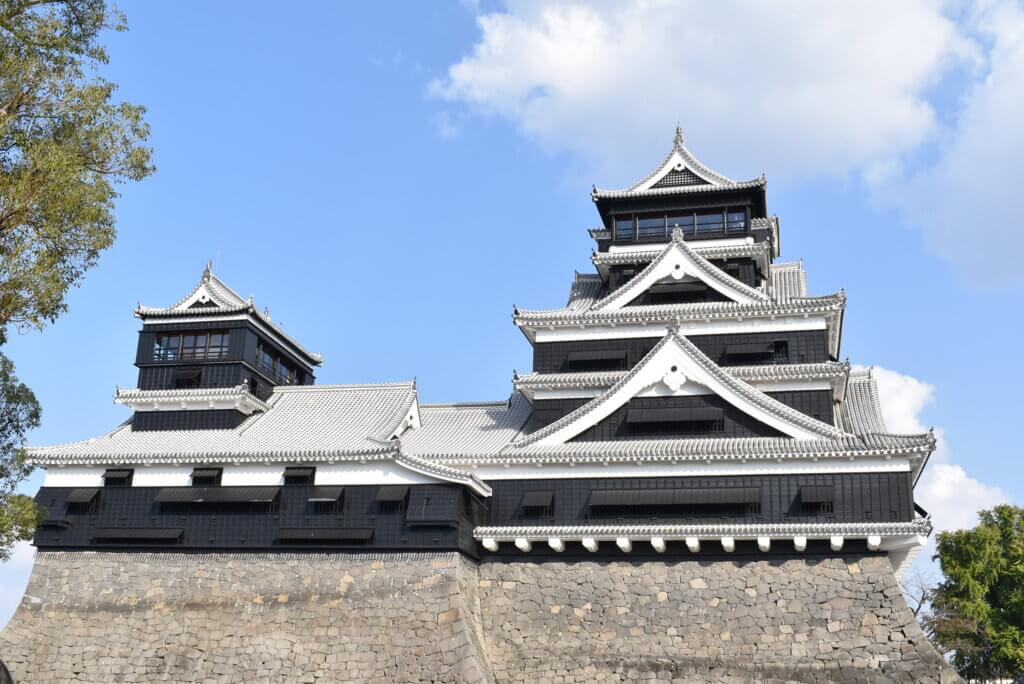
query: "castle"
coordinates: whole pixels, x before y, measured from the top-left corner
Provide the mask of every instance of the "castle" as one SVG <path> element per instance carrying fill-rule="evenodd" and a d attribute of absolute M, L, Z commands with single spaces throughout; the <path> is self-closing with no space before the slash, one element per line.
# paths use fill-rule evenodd
<path fill-rule="evenodd" d="M 601 225 L 592 230 L 594 273 L 576 275 L 563 309 L 513 311 L 514 323 L 533 347 L 533 372 L 516 376 L 509 399 L 485 404 L 420 404 L 416 384 L 316 385 L 321 356 L 308 350 L 207 268 L 192 291 L 170 307 L 139 306 L 138 386 L 114 394 L 132 417 L 108 433 L 85 441 L 28 449 L 29 460 L 47 471 L 37 499 L 45 514 L 35 540 L 39 552 L 22 607 L 0 637 L 0 653 L 18 681 L 623 681 L 957 681 L 904 606 L 894 575 L 904 570 L 932 531 L 928 515 L 914 503 L 913 489 L 936 443 L 933 435 L 887 433 L 873 378 L 839 360 L 846 294 L 810 295 L 801 262 L 780 262 L 779 220 L 767 213 L 765 177 L 734 182 L 696 160 L 677 131 L 670 154 L 655 170 L 627 190 L 592 190 Z"/>

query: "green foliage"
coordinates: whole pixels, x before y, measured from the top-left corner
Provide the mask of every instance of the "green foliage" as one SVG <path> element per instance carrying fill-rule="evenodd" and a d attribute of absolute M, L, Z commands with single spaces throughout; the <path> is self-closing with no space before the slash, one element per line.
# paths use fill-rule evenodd
<path fill-rule="evenodd" d="M 938 535 L 937 556 L 946 579 L 935 591 L 932 600 L 933 614 L 926 620 L 926 626 L 936 644 L 947 651 L 954 651 L 953 662 L 961 676 L 970 679 L 988 679 L 1014 676 L 1024 671 L 1024 508 L 1002 505 L 980 513 L 980 524 L 974 529 L 945 532 Z"/>
<path fill-rule="evenodd" d="M 153 172 L 150 149 L 144 144 L 149 134 L 142 107 L 114 100 L 115 86 L 95 74 L 108 58 L 99 38 L 104 30 L 124 30 L 123 17 L 100 0 L 0 0 L 0 346 L 9 325 L 40 329 L 66 309 L 66 294 L 114 240 L 115 183 L 141 179 Z M 12 362 L 0 353 L 0 559 L 6 558 L 11 543 L 33 536 L 37 514 L 32 499 L 14 494 L 15 487 L 30 473 L 21 448 L 27 431 L 39 424 L 40 408 L 32 392 L 16 379 Z"/>
<path fill-rule="evenodd" d="M 15 324 L 41 328 L 66 309 L 65 295 L 114 240 L 114 183 L 141 179 L 153 172 L 149 149 L 143 144 L 149 134 L 142 107 L 112 100 L 115 86 L 93 74 L 108 58 L 98 39 L 104 29 L 123 30 L 122 16 L 109 10 L 103 0 L 0 0 L 0 325 Z"/>
<path fill-rule="evenodd" d="M 39 425 L 40 407 L 34 395 L 29 388 L 19 381 L 14 372 L 14 366 L 5 355 L 0 354 L 0 560 L 6 560 L 11 545 L 16 541 L 30 539 L 35 531 L 37 514 L 34 502 L 31 498 L 13 493 L 16 487 L 29 473 L 31 469 L 25 462 L 21 446 L 28 430 Z M 4 342 L 3 332 L 0 328 L 0 344 Z"/>

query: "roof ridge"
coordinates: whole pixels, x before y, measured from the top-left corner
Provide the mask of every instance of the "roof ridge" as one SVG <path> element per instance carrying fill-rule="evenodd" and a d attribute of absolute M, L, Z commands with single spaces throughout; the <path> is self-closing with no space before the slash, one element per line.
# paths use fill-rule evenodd
<path fill-rule="evenodd" d="M 352 383 L 350 384 L 338 383 L 303 385 L 289 385 L 277 386 L 272 389 L 274 393 L 310 392 L 319 390 L 336 391 L 368 390 L 381 389 L 411 389 L 415 388 L 415 380 L 411 381 L 402 381 L 379 383 Z"/>

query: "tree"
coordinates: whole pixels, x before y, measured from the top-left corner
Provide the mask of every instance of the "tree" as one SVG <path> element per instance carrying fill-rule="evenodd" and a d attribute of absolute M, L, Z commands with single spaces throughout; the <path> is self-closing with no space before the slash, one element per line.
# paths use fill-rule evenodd
<path fill-rule="evenodd" d="M 932 597 L 932 614 L 925 622 L 931 638 L 940 648 L 953 653 L 951 661 L 965 679 L 991 679 L 1012 677 L 1024 672 L 1024 508 L 1001 505 L 979 513 L 980 524 L 973 529 L 944 532 L 938 535 L 936 555 L 946 579 L 937 588 Z"/>
<path fill-rule="evenodd" d="M 65 296 L 114 240 L 115 183 L 141 179 L 153 172 L 150 149 L 144 145 L 149 133 L 142 107 L 114 100 L 115 85 L 96 75 L 108 57 L 99 39 L 105 30 L 125 30 L 123 17 L 100 0 L 0 0 L 0 336 L 11 326 L 40 329 L 66 310 Z M 13 495 L 14 487 L 29 474 L 20 449 L 27 431 L 39 423 L 39 408 L 31 391 L 17 380 L 11 360 L 0 355 L 0 558 L 15 540 L 31 537 L 33 528 L 30 501 Z"/>

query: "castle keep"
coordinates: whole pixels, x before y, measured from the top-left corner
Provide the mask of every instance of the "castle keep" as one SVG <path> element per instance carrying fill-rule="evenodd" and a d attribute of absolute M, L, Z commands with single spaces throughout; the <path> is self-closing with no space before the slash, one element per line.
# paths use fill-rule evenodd
<path fill-rule="evenodd" d="M 678 130 L 669 156 L 649 175 L 626 190 L 593 190 L 600 226 L 592 230 L 594 273 L 576 275 L 563 309 L 513 311 L 514 323 L 533 347 L 533 372 L 515 376 L 510 398 L 485 404 L 420 404 L 415 382 L 367 385 L 315 385 L 321 360 L 207 269 L 193 290 L 169 308 L 139 306 L 138 386 L 114 394 L 132 417 L 101 437 L 29 450 L 29 459 L 47 472 L 37 500 L 46 513 L 35 540 L 39 555 L 21 608 L 0 637 L 0 654 L 19 681 L 611 681 L 647 679 L 684 681 L 919 682 L 956 680 L 904 606 L 896 580 L 932 531 L 928 515 L 914 503 L 913 489 L 936 443 L 933 435 L 887 433 L 872 376 L 839 360 L 846 295 L 810 295 L 801 262 L 780 262 L 779 220 L 767 213 L 766 180 L 732 181 L 696 160 Z"/>

